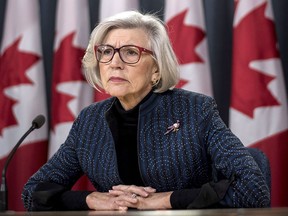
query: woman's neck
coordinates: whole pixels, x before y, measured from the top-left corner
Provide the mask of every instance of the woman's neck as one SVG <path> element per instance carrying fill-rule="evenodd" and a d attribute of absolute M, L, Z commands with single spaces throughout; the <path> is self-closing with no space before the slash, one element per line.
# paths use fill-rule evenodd
<path fill-rule="evenodd" d="M 117 97 L 120 103 L 123 108 L 123 109 L 127 111 L 132 109 L 138 105 L 141 101 L 143 101 L 144 97 L 145 99 L 147 95 L 151 95 L 149 93 L 153 92 L 151 90 L 151 88 L 149 91 L 145 92 L 145 94 L 134 96 L 136 95 L 121 97 Z"/>

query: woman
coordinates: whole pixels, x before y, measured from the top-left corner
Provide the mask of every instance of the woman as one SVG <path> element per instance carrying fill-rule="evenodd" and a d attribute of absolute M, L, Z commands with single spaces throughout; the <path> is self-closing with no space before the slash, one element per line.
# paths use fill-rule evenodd
<path fill-rule="evenodd" d="M 177 61 L 170 44 L 164 24 L 153 15 L 146 15 L 136 12 L 124 12 L 101 22 L 93 31 L 83 62 L 86 77 L 89 83 L 98 90 L 102 89 L 113 97 L 93 104 L 83 110 L 75 121 L 67 139 L 52 158 L 30 178 L 24 188 L 22 196 L 25 207 L 29 210 L 82 210 L 86 209 L 101 210 L 125 210 L 129 208 L 142 209 L 172 209 L 226 207 L 267 207 L 270 203 L 269 189 L 259 168 L 247 150 L 240 141 L 225 125 L 219 116 L 214 99 L 200 94 L 172 88 L 177 84 L 179 76 Z M 69 191 L 83 173 L 88 176 L 97 191 Z"/>

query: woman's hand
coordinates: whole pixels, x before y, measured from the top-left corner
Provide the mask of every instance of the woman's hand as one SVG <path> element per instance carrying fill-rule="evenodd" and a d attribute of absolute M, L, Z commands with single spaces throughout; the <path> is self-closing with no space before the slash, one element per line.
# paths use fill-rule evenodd
<path fill-rule="evenodd" d="M 89 208 L 93 210 L 124 210 L 124 211 L 128 209 L 128 207 L 127 205 L 123 205 L 120 203 L 116 203 L 119 201 L 126 202 L 124 203 L 129 203 L 130 205 L 135 204 L 138 202 L 137 199 L 123 194 L 118 196 L 119 195 L 114 195 L 110 193 L 93 192 L 86 197 L 86 202 Z"/>
<path fill-rule="evenodd" d="M 116 186 L 113 186 L 112 190 L 108 191 L 111 195 L 118 196 L 118 199 L 114 202 L 118 205 L 123 207 L 124 206 L 132 208 L 142 209 L 171 209 L 170 198 L 172 192 L 166 192 L 156 193 L 156 189 L 149 187 L 141 187 L 133 185 L 120 185 Z M 135 199 L 136 202 L 129 202 L 128 197 Z"/>
<path fill-rule="evenodd" d="M 151 187 L 146 187 L 131 185 L 117 185 L 112 187 L 112 190 L 109 190 L 109 193 L 115 195 L 115 196 L 126 195 L 135 196 L 135 195 L 143 197 L 148 197 L 150 193 L 151 194 L 156 192 L 156 189 L 155 189 Z"/>

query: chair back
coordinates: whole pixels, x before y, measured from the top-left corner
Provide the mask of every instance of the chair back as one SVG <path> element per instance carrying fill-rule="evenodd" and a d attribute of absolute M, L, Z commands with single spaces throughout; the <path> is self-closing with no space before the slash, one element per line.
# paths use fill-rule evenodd
<path fill-rule="evenodd" d="M 269 160 L 268 158 L 260 149 L 248 147 L 249 148 L 247 148 L 250 153 L 258 165 L 265 178 L 267 184 L 271 195 L 271 173 Z"/>

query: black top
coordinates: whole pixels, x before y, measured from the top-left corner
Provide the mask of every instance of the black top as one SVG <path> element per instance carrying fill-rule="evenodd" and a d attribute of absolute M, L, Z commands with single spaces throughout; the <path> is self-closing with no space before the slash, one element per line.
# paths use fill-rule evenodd
<path fill-rule="evenodd" d="M 111 132 L 114 134 L 113 137 L 116 137 L 114 133 L 118 133 L 117 135 L 118 139 L 116 140 L 114 139 L 116 148 L 118 169 L 121 180 L 127 185 L 137 185 L 139 186 L 144 185 L 139 171 L 138 162 L 137 136 L 137 126 L 138 122 L 139 104 L 131 110 L 125 111 L 118 100 L 115 104 L 114 115 L 115 115 L 118 127 L 118 130 Z"/>

